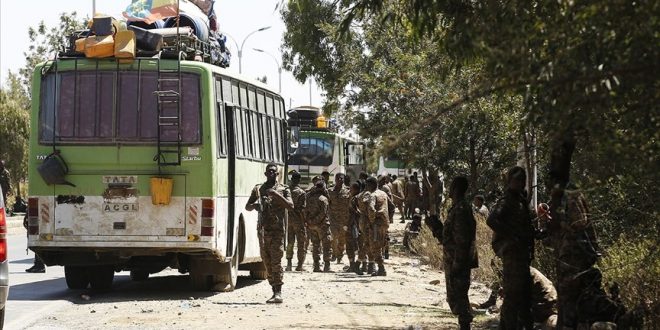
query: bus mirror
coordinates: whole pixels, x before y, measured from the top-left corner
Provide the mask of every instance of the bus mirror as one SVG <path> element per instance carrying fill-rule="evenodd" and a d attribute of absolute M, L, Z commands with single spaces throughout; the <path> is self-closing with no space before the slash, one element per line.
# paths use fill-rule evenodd
<path fill-rule="evenodd" d="M 300 127 L 296 126 L 291 126 L 289 132 L 289 146 L 288 150 L 289 154 L 293 154 L 298 149 L 299 145 L 299 143 Z"/>

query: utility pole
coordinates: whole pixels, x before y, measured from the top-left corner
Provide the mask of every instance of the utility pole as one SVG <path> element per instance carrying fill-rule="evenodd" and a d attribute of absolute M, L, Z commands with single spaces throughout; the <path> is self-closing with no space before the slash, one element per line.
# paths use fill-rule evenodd
<path fill-rule="evenodd" d="M 312 100 L 312 79 L 310 76 L 309 81 L 309 105 L 311 106 L 313 105 Z"/>

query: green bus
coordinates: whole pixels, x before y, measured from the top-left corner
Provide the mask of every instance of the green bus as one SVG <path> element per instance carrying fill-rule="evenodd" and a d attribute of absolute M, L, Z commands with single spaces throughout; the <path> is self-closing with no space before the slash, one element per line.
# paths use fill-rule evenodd
<path fill-rule="evenodd" d="M 301 175 L 301 183 L 310 183 L 313 176 L 319 176 L 325 171 L 330 172 L 330 182 L 334 181 L 334 174 L 343 173 L 351 177 L 351 180 L 357 180 L 361 172 L 366 172 L 365 151 L 365 145 L 340 133 L 327 122 L 321 113 L 321 109 L 309 106 L 303 106 L 287 110 L 289 126 L 297 130 L 298 144 L 297 149 L 292 151 L 287 161 L 288 169 L 298 171 Z"/>
<path fill-rule="evenodd" d="M 265 166 L 271 162 L 284 166 L 288 141 L 286 115 L 282 97 L 262 83 L 236 75 L 218 66 L 196 61 L 143 57 L 125 65 L 114 59 L 61 58 L 37 66 L 33 78 L 29 160 L 28 245 L 48 265 L 63 265 L 68 287 L 74 289 L 92 288 L 107 289 L 111 287 L 115 272 L 128 270 L 134 280 L 142 280 L 168 267 L 189 273 L 192 286 L 199 290 L 231 291 L 236 287 L 238 270 L 249 270 L 252 277 L 263 279 L 267 276 L 261 259 L 257 234 L 257 212 L 245 212 L 244 207 L 254 185 L 264 181 Z"/>

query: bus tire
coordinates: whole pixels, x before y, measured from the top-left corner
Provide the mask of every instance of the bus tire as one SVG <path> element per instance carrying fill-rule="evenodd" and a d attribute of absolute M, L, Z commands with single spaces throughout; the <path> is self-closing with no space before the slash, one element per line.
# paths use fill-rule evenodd
<path fill-rule="evenodd" d="M 148 271 L 140 269 L 130 270 L 130 278 L 134 281 L 145 281 L 149 278 L 149 274 L 150 275 Z"/>
<path fill-rule="evenodd" d="M 227 292 L 231 292 L 236 288 L 238 276 L 238 269 L 241 250 L 239 242 L 235 247 L 230 261 L 222 264 L 223 273 L 215 277 L 216 280 L 214 284 L 214 291 Z"/>
<path fill-rule="evenodd" d="M 262 262 L 252 267 L 254 268 L 250 269 L 250 276 L 252 279 L 259 280 L 264 280 L 268 279 L 268 273 L 264 264 Z"/>
<path fill-rule="evenodd" d="M 114 266 L 103 265 L 99 266 L 90 267 L 89 270 L 90 276 L 89 276 L 91 288 L 95 290 L 104 291 L 111 290 L 114 277 Z"/>
<path fill-rule="evenodd" d="M 90 283 L 90 279 L 87 267 L 73 266 L 64 266 L 65 278 L 67 286 L 70 289 L 79 290 L 86 289 Z"/>

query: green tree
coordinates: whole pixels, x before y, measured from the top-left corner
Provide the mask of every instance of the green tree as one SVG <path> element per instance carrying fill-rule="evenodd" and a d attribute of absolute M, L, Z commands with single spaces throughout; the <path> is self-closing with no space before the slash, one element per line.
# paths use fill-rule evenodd
<path fill-rule="evenodd" d="M 58 25 L 54 27 L 47 27 L 43 20 L 35 27 L 28 28 L 28 36 L 30 43 L 27 51 L 23 53 L 26 59 L 26 63 L 24 67 L 19 70 L 20 79 L 26 94 L 30 95 L 31 90 L 32 76 L 35 66 L 47 60 L 53 60 L 58 52 L 62 50 L 67 43 L 67 39 L 74 31 L 83 29 L 86 24 L 86 20 L 79 18 L 75 11 L 70 13 L 61 13 Z"/>
<path fill-rule="evenodd" d="M 28 50 L 24 54 L 26 58 L 25 66 L 19 69 L 17 73 L 9 72 L 7 80 L 0 90 L 0 141 L 4 141 L 0 145 L 0 158 L 6 160 L 8 168 L 14 181 L 14 187 L 27 176 L 27 167 L 30 109 L 32 102 L 31 88 L 33 71 L 37 64 L 54 58 L 58 51 L 64 47 L 66 38 L 70 33 L 84 27 L 84 21 L 78 18 L 76 12 L 60 14 L 59 26 L 48 28 L 42 20 L 36 27 L 29 27 L 28 34 L 30 44 Z"/>
<path fill-rule="evenodd" d="M 486 98 L 460 109 L 454 109 L 442 116 L 436 116 L 438 110 L 451 104 L 471 85 L 480 81 L 480 66 L 476 64 L 452 71 L 448 70 L 448 57 L 436 52 L 432 42 L 413 43 L 408 41 L 410 34 L 397 23 L 367 20 L 352 32 L 350 40 L 340 39 L 337 32 L 340 20 L 340 6 L 331 1 L 293 1 L 282 11 L 287 27 L 283 45 L 285 61 L 303 80 L 312 75 L 329 92 L 326 112 L 332 111 L 343 119 L 344 126 L 356 125 L 361 136 L 375 141 L 384 154 L 395 153 L 412 166 L 435 171 L 440 170 L 449 177 L 459 174 L 469 175 L 473 181 L 472 192 L 493 189 L 499 175 L 495 168 L 515 160 L 515 146 L 509 136 L 517 134 L 521 103 L 520 99 L 508 96 Z"/>
<path fill-rule="evenodd" d="M 5 87 L 0 88 L 0 142 L 0 159 L 5 160 L 7 169 L 9 170 L 13 181 L 12 187 L 18 188 L 17 183 L 27 175 L 27 150 L 29 134 L 29 112 L 25 110 L 29 107 L 29 101 L 23 91 L 18 77 L 15 74 L 9 73 Z"/>

